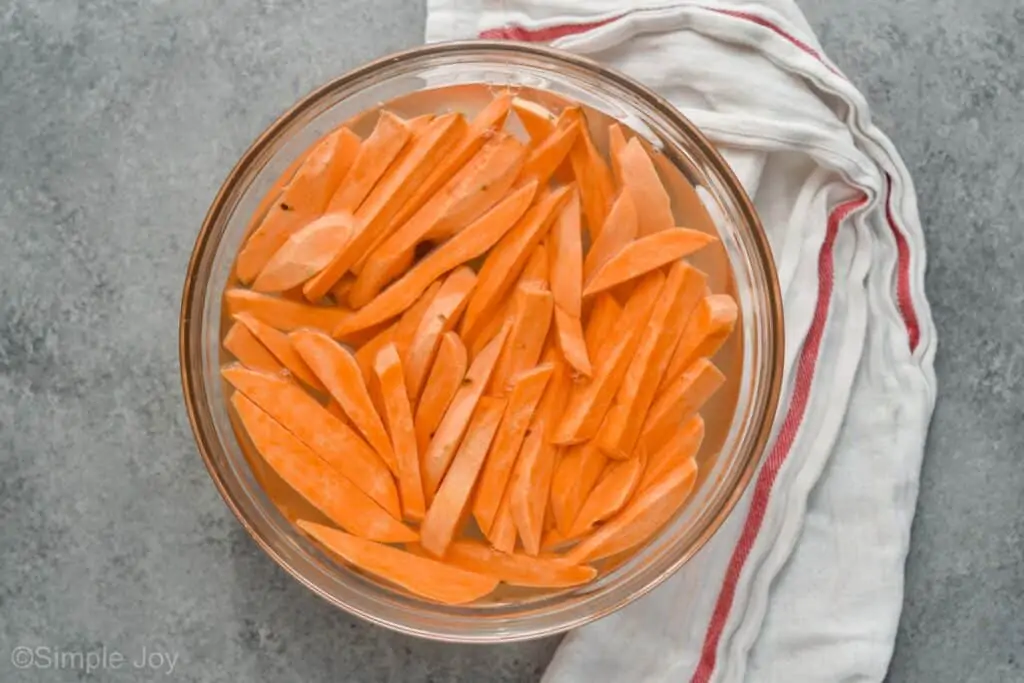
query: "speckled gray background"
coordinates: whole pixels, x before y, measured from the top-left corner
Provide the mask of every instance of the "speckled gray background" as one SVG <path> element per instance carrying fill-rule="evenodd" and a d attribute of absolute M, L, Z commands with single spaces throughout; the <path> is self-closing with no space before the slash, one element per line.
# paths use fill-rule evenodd
<path fill-rule="evenodd" d="M 553 640 L 503 647 L 453 647 L 418 641 L 366 625 L 325 605 L 262 556 L 222 504 L 199 461 L 181 406 L 175 345 L 179 290 L 192 241 L 210 199 L 237 156 L 266 124 L 311 87 L 372 57 L 421 42 L 423 8 L 418 0 L 288 0 L 175 0 L 0 0 L 0 681 L 135 680 L 301 682 L 536 681 L 557 643 Z M 806 0 L 803 4 L 830 55 L 863 89 L 915 175 L 930 252 L 928 285 L 942 345 L 937 362 L 941 392 L 927 454 L 908 570 L 907 598 L 890 680 L 947 683 L 1024 680 L 1024 409 L 1022 394 L 1024 232 L 1021 228 L 1024 157 L 1024 8 L 1018 0 Z M 15 670 L 8 660 L 17 645 L 75 651 L 108 648 L 134 660 L 145 649 L 179 654 L 172 674 L 133 669 L 129 661 L 118 671 Z"/>

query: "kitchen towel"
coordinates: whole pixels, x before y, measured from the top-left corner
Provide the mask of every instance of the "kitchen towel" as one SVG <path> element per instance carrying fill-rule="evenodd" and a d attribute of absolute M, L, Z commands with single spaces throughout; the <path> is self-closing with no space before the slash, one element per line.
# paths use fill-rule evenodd
<path fill-rule="evenodd" d="M 703 681 L 803 682 L 882 681 L 891 656 L 902 603 L 904 569 L 927 429 L 937 393 L 933 366 L 936 336 L 924 290 L 925 248 L 912 181 L 894 146 L 872 122 L 866 99 L 826 56 L 793 0 L 726 1 L 574 0 L 428 0 L 427 41 L 477 37 L 546 43 L 588 57 L 627 73 L 674 103 L 709 136 L 736 171 L 758 209 L 771 242 L 784 295 L 786 331 L 786 378 L 772 443 L 746 495 L 719 532 L 696 557 L 656 590 L 615 614 L 567 635 L 544 676 L 547 683 Z"/>

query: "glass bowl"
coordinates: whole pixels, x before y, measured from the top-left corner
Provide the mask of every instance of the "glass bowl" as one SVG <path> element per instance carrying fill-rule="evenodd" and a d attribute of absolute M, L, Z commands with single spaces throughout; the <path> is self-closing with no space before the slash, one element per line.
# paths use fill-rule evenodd
<path fill-rule="evenodd" d="M 727 165 L 698 129 L 665 100 L 625 76 L 580 57 L 550 49 L 514 43 L 471 41 L 426 46 L 383 58 L 340 77 L 313 92 L 273 123 L 247 150 L 221 187 L 200 230 L 186 274 L 180 323 L 180 361 L 185 402 L 198 447 L 213 480 L 228 506 L 264 551 L 295 578 L 328 601 L 370 621 L 408 634 L 448 641 L 506 642 L 557 634 L 609 614 L 653 589 L 692 558 L 724 522 L 754 473 L 769 439 L 781 385 L 783 350 L 781 298 L 768 242 L 751 202 Z M 386 104 L 398 113 L 411 106 L 436 110 L 473 103 L 451 102 L 451 93 L 480 91 L 481 87 L 522 89 L 538 97 L 568 98 L 632 128 L 652 150 L 672 196 L 675 182 L 690 182 L 696 189 L 721 244 L 692 261 L 709 274 L 712 291 L 732 293 L 741 309 L 736 331 L 715 359 L 729 380 L 703 410 L 708 432 L 699 457 L 701 475 L 686 507 L 645 546 L 609 564 L 595 582 L 572 589 L 541 593 L 508 592 L 481 604 L 445 606 L 419 599 L 350 569 L 330 557 L 298 531 L 266 494 L 236 435 L 219 373 L 223 294 L 230 281 L 233 262 L 256 204 L 280 173 L 315 140 L 344 121 L 358 129 L 360 115 Z M 602 126 L 593 126 L 601 146 Z"/>

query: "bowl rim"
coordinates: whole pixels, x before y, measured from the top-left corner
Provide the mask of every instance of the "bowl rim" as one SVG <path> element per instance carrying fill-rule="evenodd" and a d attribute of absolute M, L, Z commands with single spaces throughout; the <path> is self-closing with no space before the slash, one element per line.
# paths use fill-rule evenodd
<path fill-rule="evenodd" d="M 784 359 L 784 322 L 781 290 L 769 240 L 751 199 L 729 165 L 695 124 L 660 95 L 625 74 L 586 57 L 546 46 L 516 42 L 472 39 L 427 44 L 392 53 L 341 74 L 307 93 L 263 130 L 229 171 L 206 213 L 187 266 L 179 319 L 179 365 L 183 394 L 188 420 L 202 460 L 222 499 L 251 538 L 283 570 L 326 602 L 378 625 L 410 635 L 447 642 L 513 642 L 552 635 L 590 623 L 616 611 L 653 590 L 682 567 L 716 534 L 745 492 L 765 454 L 778 411 L 782 388 Z M 196 275 L 227 201 L 245 173 L 284 129 L 318 103 L 324 96 L 389 65 L 419 58 L 457 54 L 466 50 L 487 50 L 533 56 L 578 67 L 634 93 L 690 139 L 724 182 L 744 220 L 768 286 L 764 294 L 770 306 L 765 311 L 769 324 L 768 372 L 765 393 L 764 418 L 751 442 L 750 455 L 741 467 L 735 485 L 707 525 L 669 570 L 660 573 L 644 586 L 570 624 L 519 634 L 506 634 L 500 638 L 463 638 L 431 633 L 388 620 L 339 600 L 309 579 L 278 552 L 251 523 L 229 491 L 222 470 L 214 464 L 211 441 L 217 437 L 201 428 L 199 414 L 204 409 L 197 387 L 203 384 L 201 368 L 193 368 L 189 360 L 194 354 L 193 327 L 202 326 L 202 314 L 192 306 L 195 291 L 201 280 Z"/>

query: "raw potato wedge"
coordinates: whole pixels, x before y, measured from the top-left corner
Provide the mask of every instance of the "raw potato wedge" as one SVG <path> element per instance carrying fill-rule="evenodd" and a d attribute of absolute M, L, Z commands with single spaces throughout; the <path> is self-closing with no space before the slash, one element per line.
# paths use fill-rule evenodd
<path fill-rule="evenodd" d="M 701 232 L 679 228 L 670 228 L 629 243 L 600 267 L 588 280 L 584 292 L 584 297 L 589 296 L 645 274 L 690 254 L 718 240 L 717 238 Z"/>
<path fill-rule="evenodd" d="M 328 213 L 312 221 L 292 234 L 266 265 L 252 284 L 252 290 L 260 292 L 281 292 L 300 285 L 323 269 L 338 252 L 345 247 L 352 234 L 352 215 L 343 213 Z"/>
<path fill-rule="evenodd" d="M 352 314 L 347 308 L 338 307 L 316 306 L 258 293 L 239 288 L 232 288 L 225 293 L 225 301 L 228 314 L 234 316 L 240 313 L 247 313 L 274 328 L 283 332 L 288 332 L 305 327 L 315 328 L 330 333 L 338 326 L 345 322 Z"/>
<path fill-rule="evenodd" d="M 579 537 L 591 532 L 598 524 L 614 515 L 626 505 L 638 487 L 645 469 L 646 457 L 641 453 L 629 459 L 609 463 L 598 483 L 590 493 L 576 517 L 570 531 L 570 537 Z"/>
<path fill-rule="evenodd" d="M 348 350 L 339 345 L 330 337 L 322 332 L 310 330 L 299 330 L 288 336 L 293 347 L 321 381 L 330 395 L 342 408 L 348 418 L 394 474 L 399 474 L 400 470 L 391 442 L 380 416 L 375 409 L 358 363 Z"/>
<path fill-rule="evenodd" d="M 620 182 L 629 189 L 636 202 L 639 224 L 638 234 L 642 237 L 673 228 L 675 224 L 669 196 L 660 179 L 654 165 L 638 138 L 632 138 L 613 158 L 613 162 L 619 169 Z"/>
<path fill-rule="evenodd" d="M 240 313 L 234 317 L 237 322 L 244 325 L 261 344 L 268 349 L 290 374 L 317 391 L 322 392 L 326 390 L 313 371 L 293 348 L 288 336 L 248 314 Z"/>
<path fill-rule="evenodd" d="M 632 548 L 646 541 L 680 509 L 692 491 L 696 481 L 697 473 L 696 463 L 691 459 L 669 470 L 662 478 L 634 497 L 627 507 L 564 555 L 567 561 L 578 564 L 598 560 Z"/>
<path fill-rule="evenodd" d="M 425 452 L 431 437 L 438 426 L 464 379 L 468 363 L 468 356 L 464 345 L 456 333 L 447 331 L 441 339 L 432 369 L 426 383 L 416 409 L 415 426 L 417 441 L 420 452 Z"/>
<path fill-rule="evenodd" d="M 502 553 L 484 544 L 468 540 L 456 540 L 449 545 L 445 558 L 446 562 L 466 570 L 492 577 L 510 585 L 531 587 L 554 588 L 570 587 L 586 583 L 596 578 L 596 569 L 585 565 L 572 565 L 556 557 L 533 557 L 528 555 Z"/>
<path fill-rule="evenodd" d="M 477 281 L 476 275 L 469 267 L 460 267 L 451 273 L 439 289 L 437 294 L 423 315 L 407 354 L 408 361 L 405 367 L 405 382 L 411 402 L 415 405 L 419 397 L 443 335 L 454 327 Z"/>
<path fill-rule="evenodd" d="M 721 371 L 705 359 L 699 359 L 695 363 L 665 389 L 655 400 L 644 423 L 641 445 L 648 453 L 653 453 L 669 440 L 672 434 L 677 430 L 682 419 L 700 408 L 724 382 L 725 378 Z"/>
<path fill-rule="evenodd" d="M 267 348 L 262 345 L 243 323 L 234 322 L 224 338 L 223 345 L 242 365 L 251 369 L 275 375 L 284 375 L 285 368 Z"/>
<path fill-rule="evenodd" d="M 610 209 L 605 226 L 600 235 L 593 240 L 591 247 L 585 258 L 583 268 L 583 280 L 589 283 L 597 272 L 615 255 L 636 238 L 638 227 L 637 211 L 634 199 L 628 188 L 624 188 Z"/>
<path fill-rule="evenodd" d="M 519 453 L 522 443 L 535 411 L 554 371 L 554 364 L 547 363 L 522 373 L 515 377 L 507 408 L 491 449 L 485 463 L 476 489 L 473 512 L 478 527 L 486 534 L 492 526 Z"/>
<path fill-rule="evenodd" d="M 299 387 L 279 378 L 248 370 L 240 366 L 230 366 L 222 369 L 221 374 L 232 386 L 285 428 L 321 458 L 334 467 L 396 519 L 400 517 L 398 495 L 390 472 L 380 457 L 354 433 Z"/>
<path fill-rule="evenodd" d="M 300 520 L 297 525 L 330 551 L 345 561 L 364 571 L 397 585 L 416 595 L 445 604 L 464 604 L 482 598 L 494 590 L 500 582 L 495 578 L 468 571 L 431 559 L 385 545 L 364 540 L 328 527 Z"/>
<path fill-rule="evenodd" d="M 276 202 L 269 210 L 259 227 L 248 237 L 236 260 L 235 271 L 242 283 L 250 283 L 293 232 L 324 212 L 332 195 L 347 174 L 361 146 L 359 138 L 345 128 L 341 128 L 316 145 L 303 162 Z"/>
<path fill-rule="evenodd" d="M 397 459 L 397 475 L 404 518 L 419 522 L 424 518 L 426 509 L 420 467 L 419 455 L 410 401 L 405 387 L 403 367 L 395 344 L 391 343 L 384 347 L 377 356 L 374 369 L 385 410 L 385 414 L 391 437 L 391 446 Z"/>
<path fill-rule="evenodd" d="M 465 312 L 461 330 L 464 337 L 471 336 L 482 322 L 482 314 L 506 294 L 520 274 L 532 252 L 544 237 L 545 233 L 571 192 L 571 187 L 563 187 L 537 202 L 522 218 L 515 227 L 506 234 L 490 253 L 480 269 L 478 283 Z"/>
<path fill-rule="evenodd" d="M 456 455 L 428 509 L 420 529 L 420 543 L 425 550 L 437 557 L 443 557 L 456 532 L 464 522 L 474 487 L 506 407 L 506 400 L 493 398 L 482 398 L 479 403 Z"/>
<path fill-rule="evenodd" d="M 417 535 L 389 514 L 349 480 L 300 441 L 254 403 L 237 391 L 231 399 L 245 429 L 260 455 L 285 482 L 333 522 L 359 536 L 385 542 L 408 542 L 416 540 Z"/>
<path fill-rule="evenodd" d="M 535 286 L 520 285 L 515 293 L 510 335 L 495 368 L 491 384 L 491 393 L 497 396 L 504 396 L 508 391 L 510 382 L 520 373 L 536 366 L 541 355 L 551 322 L 553 300 L 550 292 Z"/>
<path fill-rule="evenodd" d="M 449 406 L 424 455 L 422 468 L 426 498 L 429 506 L 432 500 L 460 444 L 475 410 L 491 377 L 499 355 L 509 334 L 509 326 L 507 325 L 472 363 L 461 386 Z"/>
<path fill-rule="evenodd" d="M 460 265 L 481 255 L 493 246 L 515 225 L 528 209 L 537 189 L 535 185 L 527 185 L 512 194 L 471 225 L 426 257 L 364 307 L 354 313 L 335 328 L 334 333 L 336 337 L 371 327 L 400 313 L 413 303 L 427 287 L 439 277 Z"/>
<path fill-rule="evenodd" d="M 736 303 L 730 296 L 719 294 L 706 297 L 697 306 L 690 318 L 673 355 L 665 382 L 669 381 L 668 377 L 675 378 L 700 357 L 712 357 L 731 334 L 735 326 L 738 314 Z"/>
<path fill-rule="evenodd" d="M 648 458 L 639 486 L 638 490 L 644 490 L 664 476 L 667 471 L 688 459 L 696 457 L 702 444 L 705 433 L 705 424 L 700 415 L 693 415 L 682 423 L 669 439 L 658 451 Z"/>

